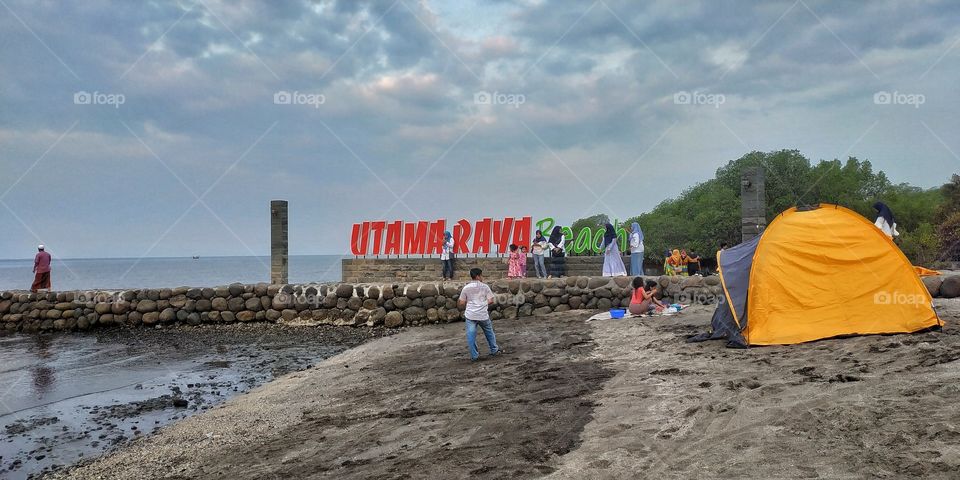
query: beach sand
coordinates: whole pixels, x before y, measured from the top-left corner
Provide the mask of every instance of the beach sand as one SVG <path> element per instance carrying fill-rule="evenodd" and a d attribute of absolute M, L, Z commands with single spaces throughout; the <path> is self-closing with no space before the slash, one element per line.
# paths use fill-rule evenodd
<path fill-rule="evenodd" d="M 495 322 L 499 341 L 508 354 L 471 364 L 465 352 L 462 324 L 412 328 L 362 345 L 301 372 L 292 373 L 211 410 L 169 426 L 109 456 L 59 474 L 57 478 L 596 478 L 893 478 L 898 477 L 957 478 L 960 473 L 960 331 L 954 326 L 960 318 L 960 301 L 936 301 L 947 325 L 943 332 L 831 339 L 799 345 L 730 350 L 721 342 L 686 344 L 686 336 L 706 330 L 713 307 L 694 307 L 679 316 L 586 322 L 587 313 L 566 312 L 542 317 Z"/>

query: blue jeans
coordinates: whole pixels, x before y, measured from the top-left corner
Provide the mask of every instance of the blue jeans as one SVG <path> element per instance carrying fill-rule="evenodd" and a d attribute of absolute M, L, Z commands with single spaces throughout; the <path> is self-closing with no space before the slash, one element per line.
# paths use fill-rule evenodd
<path fill-rule="evenodd" d="M 642 251 L 638 252 L 631 252 L 631 276 L 644 276 L 643 267 L 643 252 Z"/>
<path fill-rule="evenodd" d="M 544 255 L 540 255 L 534 254 L 534 262 L 537 278 L 544 278 L 547 276 L 547 272 L 544 260 Z"/>
<path fill-rule="evenodd" d="M 478 326 L 482 329 L 489 347 L 491 355 L 495 354 L 499 349 L 497 345 L 491 320 L 478 321 L 466 319 L 466 337 L 471 359 L 476 360 L 479 358 L 479 354 L 476 342 L 476 335 Z"/>

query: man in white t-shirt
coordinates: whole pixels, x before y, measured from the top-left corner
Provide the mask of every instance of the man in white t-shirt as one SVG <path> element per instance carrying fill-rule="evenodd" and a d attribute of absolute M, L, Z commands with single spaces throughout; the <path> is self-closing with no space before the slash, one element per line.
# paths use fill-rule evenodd
<path fill-rule="evenodd" d="M 465 308 L 466 337 L 470 355 L 472 361 L 476 361 L 480 358 L 476 342 L 476 335 L 478 326 L 482 329 L 488 344 L 491 357 L 502 353 L 501 349 L 497 346 L 491 318 L 489 317 L 488 306 L 494 303 L 494 295 L 490 287 L 483 282 L 482 270 L 478 268 L 472 268 L 469 275 L 473 281 L 462 288 L 458 303 L 460 307 Z"/>

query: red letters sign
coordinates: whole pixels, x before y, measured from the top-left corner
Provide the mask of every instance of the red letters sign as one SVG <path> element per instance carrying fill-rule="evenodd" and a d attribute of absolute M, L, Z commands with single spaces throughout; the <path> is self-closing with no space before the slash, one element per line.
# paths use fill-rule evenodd
<path fill-rule="evenodd" d="M 448 230 L 446 220 L 441 219 L 430 222 L 424 221 L 413 222 L 393 221 L 370 221 L 354 224 L 351 236 L 351 252 L 356 256 L 373 255 L 393 255 L 440 254 L 442 248 L 444 232 Z M 495 220 L 488 218 L 472 223 L 463 218 L 454 224 L 451 231 L 455 246 L 455 253 L 503 253 L 507 251 L 510 244 L 525 246 L 529 245 L 532 225 L 532 216 L 518 218 L 511 217 Z"/>

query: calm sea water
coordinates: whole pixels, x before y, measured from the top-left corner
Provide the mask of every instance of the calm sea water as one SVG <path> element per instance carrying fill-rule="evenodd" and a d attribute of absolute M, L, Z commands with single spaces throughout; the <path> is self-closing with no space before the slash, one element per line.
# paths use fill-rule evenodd
<path fill-rule="evenodd" d="M 52 266 L 52 285 L 54 290 L 144 288 L 155 288 L 185 286 L 211 286 L 224 285 L 236 282 L 245 283 L 269 282 L 270 257 L 241 256 L 243 257 L 155 258 L 54 259 Z M 299 255 L 289 257 L 289 282 L 295 283 L 340 281 L 341 276 L 340 260 L 347 257 L 336 255 Z M 0 290 L 29 289 L 33 279 L 32 260 L 0 260 Z"/>

